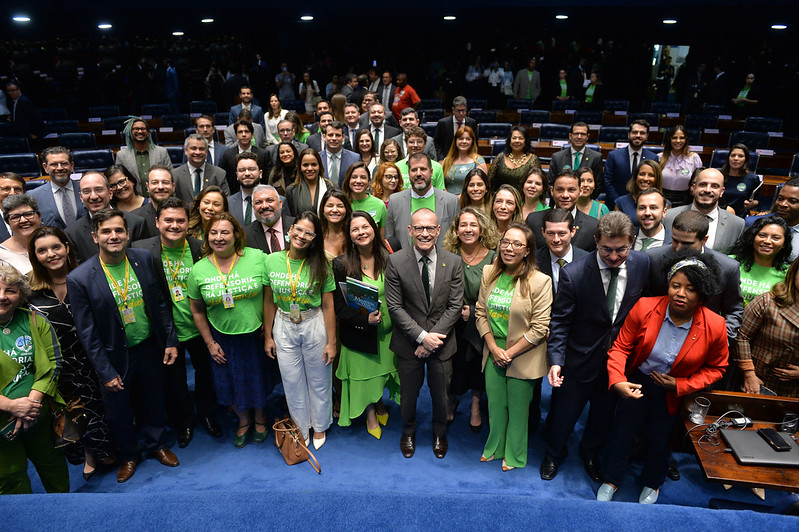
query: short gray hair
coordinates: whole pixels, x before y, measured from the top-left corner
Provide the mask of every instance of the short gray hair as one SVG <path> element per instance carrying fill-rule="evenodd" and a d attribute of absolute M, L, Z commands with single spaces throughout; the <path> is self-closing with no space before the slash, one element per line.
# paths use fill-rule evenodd
<path fill-rule="evenodd" d="M 20 296 L 19 305 L 24 305 L 27 301 L 31 294 L 31 288 L 25 276 L 15 268 L 13 266 L 5 264 L 0 264 L 0 281 L 16 287 L 20 292 Z"/>
<path fill-rule="evenodd" d="M 3 213 L 6 220 L 9 212 L 21 206 L 25 206 L 26 205 L 38 213 L 40 213 L 37 201 L 32 197 L 25 194 L 15 194 L 9 196 L 3 200 L 2 205 Z"/>
<path fill-rule="evenodd" d="M 192 140 L 198 140 L 202 141 L 205 145 L 207 150 L 208 146 L 208 141 L 201 135 L 197 133 L 193 133 L 193 134 L 188 135 L 184 141 L 184 149 L 188 148 L 189 142 Z"/>
<path fill-rule="evenodd" d="M 626 237 L 632 242 L 635 236 L 636 231 L 632 221 L 628 215 L 619 211 L 612 211 L 600 218 L 595 234 L 597 242 L 603 235 L 609 238 Z"/>
<path fill-rule="evenodd" d="M 452 106 L 455 107 L 460 105 L 467 106 L 467 100 L 465 97 L 461 96 L 456 96 L 453 100 Z"/>
<path fill-rule="evenodd" d="M 266 184 L 259 184 L 253 188 L 252 194 L 253 198 L 256 194 L 263 192 L 274 192 L 279 198 L 280 194 L 274 186 Z"/>

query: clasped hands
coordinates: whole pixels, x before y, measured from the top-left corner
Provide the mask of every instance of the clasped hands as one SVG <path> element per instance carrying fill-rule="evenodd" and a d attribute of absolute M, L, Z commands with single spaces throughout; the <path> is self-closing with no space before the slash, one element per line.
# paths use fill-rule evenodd
<path fill-rule="evenodd" d="M 11 401 L 11 407 L 8 411 L 11 415 L 11 420 L 16 420 L 16 422 L 13 434 L 17 434 L 21 430 L 26 431 L 30 429 L 35 423 L 41 410 L 41 402 L 29 397 L 22 397 Z"/>
<path fill-rule="evenodd" d="M 417 346 L 414 355 L 418 358 L 427 358 L 443 345 L 446 335 L 440 333 L 430 332 L 423 338 L 422 343 Z"/>

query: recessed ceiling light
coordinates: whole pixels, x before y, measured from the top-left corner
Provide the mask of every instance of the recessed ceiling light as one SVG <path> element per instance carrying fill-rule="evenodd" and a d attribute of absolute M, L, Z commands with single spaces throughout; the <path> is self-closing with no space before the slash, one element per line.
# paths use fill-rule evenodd
<path fill-rule="evenodd" d="M 568 15 L 560 14 L 558 16 L 557 14 L 555 18 L 558 20 L 565 20 L 569 18 Z"/>
<path fill-rule="evenodd" d="M 200 22 L 205 23 L 213 23 L 214 21 L 214 19 L 212 18 L 205 18 L 200 20 L 202 21 Z"/>
<path fill-rule="evenodd" d="M 447 15 L 442 18 L 446 21 L 452 21 L 456 20 L 456 16 L 451 15 Z"/>
<path fill-rule="evenodd" d="M 775 24 L 770 27 L 773 29 L 779 30 L 783 30 L 787 29 L 787 25 L 781 24 Z"/>
<path fill-rule="evenodd" d="M 173 34 L 171 35 L 176 36 L 183 36 L 184 34 L 184 32 L 182 31 L 175 31 L 171 33 Z"/>
<path fill-rule="evenodd" d="M 97 27 L 104 30 L 106 29 L 110 29 L 112 28 L 112 24 L 108 23 L 99 23 Z"/>
<path fill-rule="evenodd" d="M 30 17 L 22 15 L 18 15 L 18 16 L 11 17 L 13 21 L 21 23 L 26 23 L 31 21 Z"/>
<path fill-rule="evenodd" d="M 310 21 L 314 20 L 314 17 L 311 15 L 304 15 L 299 18 L 303 21 Z"/>
<path fill-rule="evenodd" d="M 669 25 L 678 23 L 676 19 L 665 19 L 661 22 L 664 24 L 669 24 Z"/>

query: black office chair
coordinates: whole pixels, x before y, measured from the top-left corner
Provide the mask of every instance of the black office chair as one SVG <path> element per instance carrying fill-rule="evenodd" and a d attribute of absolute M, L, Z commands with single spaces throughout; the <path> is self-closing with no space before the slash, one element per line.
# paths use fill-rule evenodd
<path fill-rule="evenodd" d="M 431 98 L 427 99 L 421 99 L 420 105 L 418 108 L 419 110 L 436 109 L 443 109 L 443 104 L 441 99 Z"/>
<path fill-rule="evenodd" d="M 710 167 L 719 169 L 723 167 L 727 160 L 729 155 L 730 149 L 715 149 L 712 154 Z M 760 155 L 755 152 L 750 152 L 749 168 L 751 172 L 756 173 Z"/>
<path fill-rule="evenodd" d="M 645 120 L 651 127 L 659 127 L 659 115 L 656 113 L 630 113 L 627 118 L 628 127 L 633 121 L 641 119 Z"/>
<path fill-rule="evenodd" d="M 568 140 L 571 128 L 570 125 L 550 123 L 541 124 L 539 135 L 539 141 L 564 140 Z"/>
<path fill-rule="evenodd" d="M 171 161 L 174 167 L 181 166 L 184 154 L 184 150 L 182 146 L 166 146 L 167 151 L 169 155 Z"/>
<path fill-rule="evenodd" d="M 579 102 L 576 100 L 564 100 L 566 101 L 558 100 L 554 100 L 552 104 L 552 111 L 559 112 L 563 112 L 567 110 L 576 110 L 579 106 Z"/>
<path fill-rule="evenodd" d="M 68 119 L 68 117 L 66 109 L 62 107 L 47 107 L 38 109 L 37 113 L 40 120 L 64 120 Z"/>
<path fill-rule="evenodd" d="M 517 111 L 521 109 L 529 110 L 533 108 L 533 104 L 532 100 L 526 99 L 509 99 L 506 104 L 506 109 Z"/>
<path fill-rule="evenodd" d="M 32 153 L 17 153 L 15 154 L 0 154 L 0 167 L 3 171 L 14 172 L 24 177 L 41 177 L 40 169 L 41 170 L 37 156 Z"/>
<path fill-rule="evenodd" d="M 629 100 L 605 100 L 603 105 L 603 109 L 607 111 L 613 112 L 620 111 L 627 111 L 629 107 Z"/>
<path fill-rule="evenodd" d="M 493 123 L 497 122 L 498 111 L 494 110 L 472 110 L 470 113 L 470 117 L 472 118 L 479 124 L 483 122 L 489 123 Z"/>
<path fill-rule="evenodd" d="M 749 117 L 746 121 L 744 129 L 745 131 L 756 132 L 778 132 L 782 131 L 783 121 L 778 118 L 756 117 Z"/>
<path fill-rule="evenodd" d="M 435 133 L 435 130 L 437 126 L 437 122 L 424 122 L 420 124 L 420 126 L 425 132 L 428 136 L 433 137 Z"/>
<path fill-rule="evenodd" d="M 510 123 L 496 123 L 484 122 L 478 124 L 478 130 L 477 135 L 479 139 L 490 139 L 492 138 L 505 139 L 510 135 L 511 125 Z"/>
<path fill-rule="evenodd" d="M 733 131 L 730 136 L 729 147 L 733 146 L 734 144 L 741 143 L 747 146 L 752 151 L 759 149 L 764 149 L 768 147 L 769 139 L 768 133 L 744 131 Z"/>
<path fill-rule="evenodd" d="M 162 123 L 163 127 L 171 127 L 175 130 L 179 130 L 191 126 L 191 122 L 190 118 L 188 114 L 170 114 L 162 116 Z"/>
<path fill-rule="evenodd" d="M 628 128 L 623 126 L 603 126 L 599 131 L 598 142 L 603 143 L 601 142 L 609 143 L 624 142 L 628 141 Z"/>
<path fill-rule="evenodd" d="M 213 116 L 217 111 L 217 106 L 216 102 L 204 100 L 205 101 L 190 101 L 190 113 L 194 114 L 196 113 L 208 115 Z"/>
<path fill-rule="evenodd" d="M 130 118 L 127 116 L 115 116 L 111 117 L 107 117 L 102 120 L 102 126 L 103 130 L 114 130 L 118 132 L 122 131 L 125 126 L 125 122 Z"/>
<path fill-rule="evenodd" d="M 468 101 L 469 108 L 476 109 L 486 109 L 488 106 L 488 100 L 484 98 L 469 98 Z"/>
<path fill-rule="evenodd" d="M 672 113 L 680 113 L 680 103 L 660 102 L 653 102 L 651 105 L 651 112 L 660 115 Z"/>
<path fill-rule="evenodd" d="M 550 118 L 550 114 L 549 111 L 543 110 L 528 110 L 520 112 L 520 124 L 541 124 L 549 122 Z"/>
<path fill-rule="evenodd" d="M 444 109 L 429 109 L 425 110 L 419 111 L 420 121 L 429 122 L 436 122 L 441 119 L 445 117 L 445 113 Z"/>
<path fill-rule="evenodd" d="M 228 123 L 229 116 L 229 112 L 218 112 L 213 115 L 214 117 L 214 125 L 223 125 L 227 126 L 231 124 Z"/>
<path fill-rule="evenodd" d="M 170 114 L 170 108 L 169 104 L 165 103 L 160 103 L 156 104 L 142 104 L 141 109 L 142 115 L 146 115 L 154 117 L 160 117 L 166 114 Z"/>
<path fill-rule="evenodd" d="M 685 121 L 685 129 L 695 129 L 718 128 L 718 115 L 700 114 L 702 115 L 692 114 L 687 114 Z"/>
<path fill-rule="evenodd" d="M 30 147 L 27 139 L 23 137 L 0 137 L 0 154 L 12 154 L 25 153 L 30 151 Z"/>
<path fill-rule="evenodd" d="M 573 122 L 584 122 L 588 124 L 601 125 L 603 121 L 603 111 L 597 111 L 579 110 L 574 113 L 573 118 Z"/>
<path fill-rule="evenodd" d="M 93 132 L 81 132 L 77 133 L 72 132 L 58 135 L 58 144 L 72 150 L 89 150 L 96 149 L 96 139 Z"/>
<path fill-rule="evenodd" d="M 78 120 L 47 120 L 43 122 L 44 128 L 46 134 L 54 133 L 58 134 L 76 132 L 80 131 Z"/>
<path fill-rule="evenodd" d="M 725 105 L 705 104 L 702 109 L 702 114 L 713 115 L 718 116 L 727 112 L 727 108 Z"/>
<path fill-rule="evenodd" d="M 90 171 L 103 171 L 114 164 L 114 159 L 113 152 L 109 149 L 93 149 L 89 150 L 77 150 L 73 151 L 73 155 L 75 171 L 79 173 Z"/>

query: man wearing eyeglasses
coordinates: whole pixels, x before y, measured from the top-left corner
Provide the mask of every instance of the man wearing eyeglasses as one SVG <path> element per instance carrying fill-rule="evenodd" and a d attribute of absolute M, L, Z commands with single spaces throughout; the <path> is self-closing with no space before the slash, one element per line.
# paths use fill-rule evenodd
<path fill-rule="evenodd" d="M 560 269 L 557 294 L 552 309 L 547 357 L 550 367 L 548 379 L 553 388 L 551 407 L 547 418 L 548 432 L 546 453 L 540 469 L 541 479 L 552 480 L 557 474 L 559 465 L 567 456 L 566 444 L 585 405 L 590 402 L 589 414 L 580 444 L 580 454 L 589 477 L 597 483 L 600 479 L 599 455 L 604 445 L 613 416 L 614 397 L 608 387 L 607 353 L 628 313 L 647 288 L 649 260 L 646 254 L 632 250 L 635 230 L 630 218 L 622 212 L 611 212 L 600 219 L 595 235 L 597 249 Z"/>
<path fill-rule="evenodd" d="M 123 132 L 126 145 L 116 153 L 115 164 L 123 166 L 138 179 L 137 193 L 147 196 L 147 175 L 152 164 L 159 164 L 171 169 L 173 166 L 166 148 L 156 145 L 153 140 L 147 122 L 140 118 L 132 118 L 127 124 Z"/>
<path fill-rule="evenodd" d="M 576 170 L 583 167 L 590 167 L 596 180 L 602 175 L 603 167 L 601 153 L 586 147 L 589 139 L 589 126 L 584 122 L 576 122 L 571 126 L 571 131 L 569 135 L 570 145 L 562 150 L 553 154 L 551 160 L 549 170 L 549 178 L 551 182 L 559 175 L 562 169 L 567 167 Z M 597 186 L 601 186 L 601 182 L 597 182 Z"/>
<path fill-rule="evenodd" d="M 8 197 L 12 195 L 21 194 L 25 194 L 25 180 L 19 175 L 13 172 L 4 172 L 0 174 L 0 204 Z M 4 219 L 2 224 L 0 224 L 0 242 L 7 240 L 11 236 L 12 230 L 9 224 Z M 3 212 L 0 212 L 0 216 L 2 216 Z"/>
<path fill-rule="evenodd" d="M 397 356 L 402 398 L 401 409 L 403 428 L 400 444 L 402 455 L 408 459 L 415 453 L 416 403 L 424 378 L 426 365 L 433 410 L 432 423 L 434 456 L 444 458 L 448 449 L 446 435 L 448 392 L 452 376 L 452 359 L 457 347 L 452 329 L 460 317 L 463 300 L 463 282 L 461 259 L 435 243 L 442 229 L 436 214 L 431 209 L 423 207 L 414 212 L 406 229 L 413 244 L 389 256 L 385 277 L 385 295 L 393 326 L 390 348 Z"/>
<path fill-rule="evenodd" d="M 86 214 L 86 210 L 81 199 L 77 182 L 71 179 L 74 172 L 74 164 L 72 152 L 63 146 L 54 146 L 44 149 L 40 156 L 45 174 L 50 176 L 50 183 L 37 187 L 28 194 L 38 202 L 42 216 L 42 224 L 57 227 L 63 230 L 77 219 Z"/>

